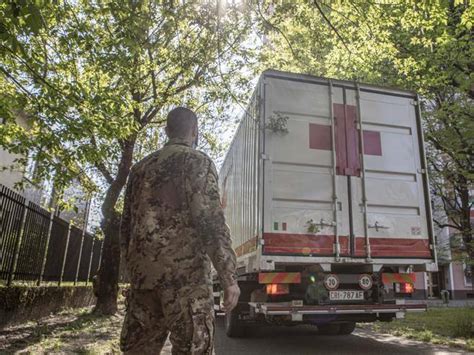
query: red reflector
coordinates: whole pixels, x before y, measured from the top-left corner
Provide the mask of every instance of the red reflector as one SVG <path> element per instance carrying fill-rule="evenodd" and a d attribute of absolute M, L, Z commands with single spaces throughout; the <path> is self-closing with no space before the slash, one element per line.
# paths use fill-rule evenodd
<path fill-rule="evenodd" d="M 399 293 L 412 293 L 414 292 L 414 288 L 413 284 L 409 283 L 400 283 L 399 286 Z"/>
<path fill-rule="evenodd" d="M 268 295 L 281 295 L 288 294 L 289 292 L 289 285 L 287 284 L 267 284 L 266 287 L 266 291 Z"/>
<path fill-rule="evenodd" d="M 284 272 L 279 272 L 273 273 L 259 273 L 259 284 L 284 284 L 301 283 L 301 273 L 291 272 L 288 273 Z"/>

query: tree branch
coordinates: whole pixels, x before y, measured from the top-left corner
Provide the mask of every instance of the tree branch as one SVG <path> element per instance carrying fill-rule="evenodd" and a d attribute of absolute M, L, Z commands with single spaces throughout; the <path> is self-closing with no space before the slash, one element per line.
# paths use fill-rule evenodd
<path fill-rule="evenodd" d="M 291 43 L 284 32 L 265 18 L 263 14 L 261 13 L 260 4 L 261 3 L 257 2 L 258 6 L 257 7 L 257 11 L 259 15 L 264 22 L 266 24 L 279 33 L 284 39 L 286 41 L 289 48 L 291 52 L 293 57 L 299 61 L 298 57 L 296 53 L 293 48 Z"/>
<path fill-rule="evenodd" d="M 448 228 L 452 228 L 458 230 L 460 230 L 461 229 L 457 226 L 452 224 L 439 222 L 438 220 L 434 219 L 433 220 L 437 226 L 441 229 Z"/>
<path fill-rule="evenodd" d="M 108 184 L 112 184 L 114 181 L 114 179 L 111 174 L 108 170 L 103 162 L 98 162 L 94 164 L 96 165 L 95 166 L 100 172 L 103 176 L 107 182 Z"/>
<path fill-rule="evenodd" d="M 94 166 L 96 167 L 103 176 L 107 182 L 108 184 L 112 184 L 114 181 L 114 179 L 112 175 L 104 163 L 105 162 L 100 161 L 99 162 L 95 162 Z M 91 139 L 91 143 L 96 150 L 98 150 L 97 142 L 94 136 L 92 135 Z"/>
<path fill-rule="evenodd" d="M 339 32 L 327 17 L 324 13 L 317 0 L 315 0 L 313 1 L 319 12 L 323 18 L 327 23 L 330 27 L 335 33 L 348 52 L 351 53 L 351 52 L 342 36 L 341 36 Z"/>

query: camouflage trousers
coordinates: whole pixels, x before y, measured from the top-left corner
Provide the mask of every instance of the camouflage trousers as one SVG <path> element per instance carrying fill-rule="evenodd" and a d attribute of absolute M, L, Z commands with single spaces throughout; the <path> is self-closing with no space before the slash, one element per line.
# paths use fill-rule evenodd
<path fill-rule="evenodd" d="M 212 286 L 206 285 L 200 286 L 187 286 L 176 290 L 168 289 L 155 289 L 151 290 L 131 289 L 127 297 L 127 308 L 120 341 L 121 350 L 126 354 L 160 354 L 169 333 L 172 346 L 172 354 L 213 354 L 214 328 L 214 316 L 212 290 Z"/>

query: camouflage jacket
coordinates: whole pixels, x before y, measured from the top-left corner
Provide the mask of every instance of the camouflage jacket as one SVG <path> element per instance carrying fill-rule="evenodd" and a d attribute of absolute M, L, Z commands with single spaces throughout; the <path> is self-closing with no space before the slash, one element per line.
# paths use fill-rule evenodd
<path fill-rule="evenodd" d="M 160 150 L 151 154 L 132 167 L 127 186 L 120 233 L 121 251 L 124 255 L 132 286 L 136 288 L 147 289 L 157 287 L 181 287 L 187 285 L 210 283 L 211 260 L 217 272 L 221 283 L 224 288 L 235 282 L 236 257 L 231 245 L 230 233 L 220 203 L 216 169 L 210 158 L 202 152 L 192 149 L 181 139 L 172 139 Z"/>

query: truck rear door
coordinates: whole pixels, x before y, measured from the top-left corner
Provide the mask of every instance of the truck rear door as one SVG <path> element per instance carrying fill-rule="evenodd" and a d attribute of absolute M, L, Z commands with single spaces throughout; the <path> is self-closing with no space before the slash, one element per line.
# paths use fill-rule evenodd
<path fill-rule="evenodd" d="M 264 138 L 264 254 L 283 255 L 328 256 L 362 258 L 431 258 L 426 201 L 427 191 L 424 185 L 418 124 L 413 103 L 414 95 L 393 94 L 364 87 L 357 91 L 356 85 L 324 80 L 310 80 L 267 74 L 264 80 L 264 124 L 266 128 Z"/>
<path fill-rule="evenodd" d="M 334 175 L 336 158 L 333 148 L 332 131 L 332 107 L 330 89 L 326 83 L 317 84 L 265 76 L 265 105 L 264 116 L 265 120 L 264 189 L 264 253 L 282 255 L 305 255 L 333 256 L 336 251 L 336 235 L 340 237 L 340 253 L 348 254 L 349 228 L 348 187 L 346 176 Z"/>
<path fill-rule="evenodd" d="M 356 113 L 354 119 L 357 123 L 360 104 L 360 115 L 362 126 L 362 135 L 357 135 L 362 141 L 364 154 L 360 156 L 359 167 L 362 173 L 351 179 L 351 192 L 353 204 L 353 226 L 355 239 L 352 250 L 353 256 L 377 258 L 431 258 L 432 254 L 429 237 L 431 222 L 427 220 L 427 192 L 424 186 L 424 174 L 420 144 L 419 130 L 414 98 L 390 93 L 377 93 L 361 88 L 359 99 L 357 90 L 346 90 L 346 105 L 353 106 Z M 352 149 L 359 151 L 359 144 Z"/>

